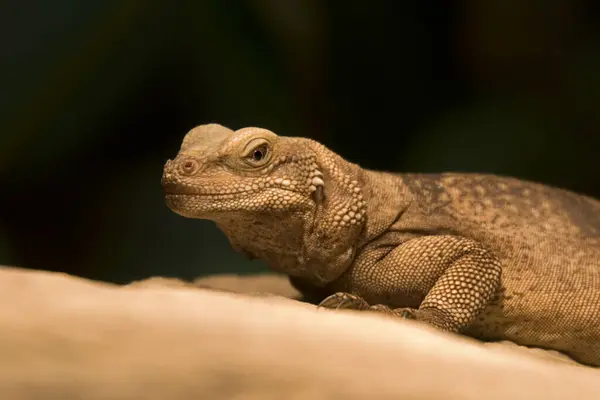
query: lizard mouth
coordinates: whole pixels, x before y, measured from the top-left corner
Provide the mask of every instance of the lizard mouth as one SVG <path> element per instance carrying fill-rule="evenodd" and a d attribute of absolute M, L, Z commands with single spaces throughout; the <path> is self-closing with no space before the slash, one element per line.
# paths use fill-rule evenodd
<path fill-rule="evenodd" d="M 194 197 L 217 198 L 230 199 L 237 198 L 246 194 L 250 194 L 252 192 L 239 191 L 241 192 L 219 193 L 214 193 L 206 192 L 208 193 L 194 192 L 187 192 L 169 191 L 165 191 L 165 197 L 170 197 L 174 198 L 179 197 L 185 198 L 186 197 Z"/>
<path fill-rule="evenodd" d="M 221 194 L 193 193 L 168 191 L 170 192 L 165 192 L 164 199 L 168 208 L 176 213 L 185 217 L 205 219 L 213 219 L 210 217 L 221 211 L 226 211 L 230 208 L 226 205 L 232 205 L 233 195 Z M 243 198 L 244 196 L 237 195 L 236 198 Z"/>
<path fill-rule="evenodd" d="M 257 185 L 249 186 L 244 188 L 230 189 L 218 192 L 203 191 L 173 184 L 163 184 L 164 197 L 172 197 L 174 198 L 179 197 L 183 198 L 188 197 L 195 197 L 219 199 L 235 199 L 247 196 L 258 194 L 266 190 L 275 190 L 285 192 L 290 192 L 297 193 L 297 191 L 284 187 L 258 187 Z"/>
<path fill-rule="evenodd" d="M 204 191 L 200 189 L 178 184 L 171 182 L 163 182 L 163 191 L 165 197 L 197 197 L 231 199 L 240 197 L 253 192 L 246 190 L 233 190 L 229 189 L 222 191 Z"/>

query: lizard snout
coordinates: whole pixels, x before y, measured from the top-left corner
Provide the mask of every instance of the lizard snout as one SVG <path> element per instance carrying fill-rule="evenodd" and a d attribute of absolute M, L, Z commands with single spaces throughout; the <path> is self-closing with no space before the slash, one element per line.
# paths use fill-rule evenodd
<path fill-rule="evenodd" d="M 188 177 L 196 173 L 199 169 L 198 162 L 190 158 L 182 159 L 169 160 L 165 163 L 161 183 L 166 193 L 178 193 L 185 192 L 187 185 L 183 185 L 182 178 Z"/>

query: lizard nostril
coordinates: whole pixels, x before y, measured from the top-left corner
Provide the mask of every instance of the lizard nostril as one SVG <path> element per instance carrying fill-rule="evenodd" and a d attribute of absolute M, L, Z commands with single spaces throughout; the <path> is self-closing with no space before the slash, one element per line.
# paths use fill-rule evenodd
<path fill-rule="evenodd" d="M 186 175 L 190 175 L 196 172 L 197 168 L 198 168 L 198 164 L 196 161 L 192 160 L 187 160 L 181 164 L 181 169 L 182 173 Z"/>

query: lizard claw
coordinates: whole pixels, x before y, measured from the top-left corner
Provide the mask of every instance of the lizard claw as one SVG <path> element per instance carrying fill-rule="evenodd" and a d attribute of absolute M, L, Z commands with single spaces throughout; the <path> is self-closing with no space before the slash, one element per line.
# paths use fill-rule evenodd
<path fill-rule="evenodd" d="M 369 306 L 364 299 L 359 296 L 348 293 L 343 292 L 339 292 L 325 298 L 320 304 L 319 302 L 318 308 L 341 309 L 348 309 L 361 310 L 368 309 Z"/>

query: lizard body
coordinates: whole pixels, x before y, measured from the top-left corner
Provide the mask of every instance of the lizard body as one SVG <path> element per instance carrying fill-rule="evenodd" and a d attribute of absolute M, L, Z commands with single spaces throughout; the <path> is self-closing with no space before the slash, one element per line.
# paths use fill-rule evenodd
<path fill-rule="evenodd" d="M 213 220 L 228 237 L 234 249 L 252 258 L 264 259 L 271 267 L 289 275 L 292 283 L 309 297 L 318 297 L 322 307 L 368 310 L 419 320 L 450 332 L 460 333 L 484 340 L 509 340 L 522 345 L 558 350 L 587 365 L 600 366 L 600 201 L 572 192 L 512 178 L 480 174 L 395 174 L 368 170 L 345 160 L 314 140 L 279 136 L 259 127 L 234 131 L 216 124 L 198 126 L 187 134 L 176 158 L 166 163 L 162 179 L 167 205 L 182 216 Z"/>

